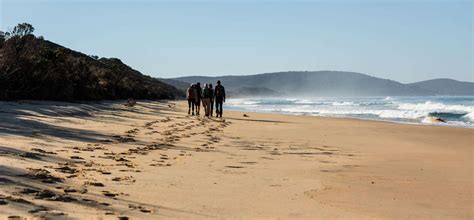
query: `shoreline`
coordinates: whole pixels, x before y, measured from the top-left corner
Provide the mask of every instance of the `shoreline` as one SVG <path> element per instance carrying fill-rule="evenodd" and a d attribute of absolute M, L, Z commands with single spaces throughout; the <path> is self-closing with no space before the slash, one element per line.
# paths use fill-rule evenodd
<path fill-rule="evenodd" d="M 395 124 L 408 125 L 431 126 L 440 127 L 448 127 L 461 128 L 474 129 L 474 126 L 462 125 L 457 125 L 446 123 L 427 123 L 419 122 L 399 121 L 387 119 L 366 118 L 362 118 L 347 116 L 336 116 L 322 115 L 300 114 L 285 113 L 269 112 L 243 110 L 229 109 L 224 102 L 224 112 L 235 112 L 248 113 L 267 114 L 276 115 L 297 116 L 314 117 L 334 119 L 342 119 L 357 120 L 373 122 L 391 123 Z M 126 100 L 113 100 L 91 101 L 80 101 L 76 102 L 58 101 L 32 100 L 20 100 L 16 101 L 0 101 L 0 103 L 7 103 L 32 104 L 36 103 L 40 105 L 42 103 L 52 103 L 61 104 L 61 103 L 65 105 L 70 104 L 76 105 L 101 104 L 122 104 L 126 103 Z M 179 99 L 171 99 L 167 100 L 135 100 L 138 102 L 146 103 L 161 102 L 165 102 L 176 103 L 185 102 L 185 100 Z M 470 95 L 465 97 L 471 97 Z"/>
<path fill-rule="evenodd" d="M 297 115 L 304 115 L 325 117 L 350 118 L 413 124 L 429 124 L 445 126 L 462 127 L 466 127 L 470 128 L 474 127 L 472 115 L 474 111 L 473 105 L 474 96 L 441 96 L 437 97 L 427 96 L 415 97 L 395 97 L 390 99 L 379 97 L 352 97 L 298 98 L 251 98 L 231 99 L 227 102 L 229 110 L 259 112 L 263 113 Z"/>
<path fill-rule="evenodd" d="M 292 116 L 315 117 L 323 118 L 336 119 L 343 119 L 356 120 L 372 122 L 393 123 L 393 124 L 408 125 L 430 126 L 439 127 L 446 127 L 461 128 L 474 129 L 474 126 L 460 125 L 454 125 L 447 123 L 427 123 L 417 122 L 401 121 L 378 119 L 359 118 L 355 117 L 347 116 L 348 117 L 340 116 L 329 116 L 321 115 L 299 114 L 284 113 L 270 112 L 266 112 L 238 110 L 233 109 L 227 110 L 224 107 L 224 111 L 230 112 L 253 113 L 262 114 L 281 115 Z"/>
<path fill-rule="evenodd" d="M 346 118 L 316 117 L 246 112 L 224 110 L 224 119 L 208 118 L 187 115 L 187 104 L 183 101 L 138 101 L 136 107 L 125 107 L 122 100 L 97 103 L 22 102 L 0 103 L 0 218 L 11 216 L 61 218 L 93 218 L 114 219 L 125 216 L 134 219 L 164 218 L 175 219 L 207 219 L 211 218 L 242 219 L 273 219 L 277 218 L 294 219 L 430 219 L 435 218 L 468 219 L 474 217 L 472 168 L 473 140 L 474 130 L 459 127 L 412 125 Z"/>

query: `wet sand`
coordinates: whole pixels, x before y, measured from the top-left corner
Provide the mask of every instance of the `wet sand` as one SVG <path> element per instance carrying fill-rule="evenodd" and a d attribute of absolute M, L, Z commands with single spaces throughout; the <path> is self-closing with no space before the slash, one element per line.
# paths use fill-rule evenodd
<path fill-rule="evenodd" d="M 358 120 L 235 112 L 226 112 L 223 119 L 206 119 L 202 117 L 186 116 L 185 102 L 140 102 L 134 107 L 127 107 L 117 102 L 78 104 L 51 102 L 0 102 L 0 219 L 17 216 L 21 218 L 139 219 L 165 218 L 170 219 L 316 219 L 474 219 L 474 168 L 473 161 L 474 129 L 436 126 L 411 125 Z"/>

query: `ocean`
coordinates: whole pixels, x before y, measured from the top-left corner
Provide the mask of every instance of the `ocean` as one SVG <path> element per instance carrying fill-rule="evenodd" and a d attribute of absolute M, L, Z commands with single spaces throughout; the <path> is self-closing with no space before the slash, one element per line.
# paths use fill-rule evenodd
<path fill-rule="evenodd" d="M 228 99 L 224 108 L 231 110 L 270 113 L 302 115 L 352 118 L 398 122 L 424 124 L 434 124 L 444 126 L 474 127 L 474 96 L 426 96 L 422 97 L 378 97 L 316 98 L 244 98 Z M 445 123 L 434 120 L 437 118 L 443 119 Z"/>

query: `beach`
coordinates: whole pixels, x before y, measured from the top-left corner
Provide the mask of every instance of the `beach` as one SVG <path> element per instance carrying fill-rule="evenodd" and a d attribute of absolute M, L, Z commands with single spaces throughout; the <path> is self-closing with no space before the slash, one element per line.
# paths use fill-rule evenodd
<path fill-rule="evenodd" d="M 124 106 L 121 101 L 74 104 L 57 102 L 24 101 L 20 102 L 0 102 L 0 219 L 14 217 L 31 219 L 40 217 L 90 219 L 310 219 L 474 219 L 474 168 L 473 161 L 474 129 L 470 128 L 405 124 L 354 119 L 270 114 L 224 110 L 224 118 L 208 118 L 187 115 L 187 104 L 183 101 L 140 101 L 133 107 Z"/>

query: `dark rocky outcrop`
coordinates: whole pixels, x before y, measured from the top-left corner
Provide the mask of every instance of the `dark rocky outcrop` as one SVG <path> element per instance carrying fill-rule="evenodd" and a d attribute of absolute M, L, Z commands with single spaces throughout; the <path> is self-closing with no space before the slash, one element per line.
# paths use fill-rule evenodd
<path fill-rule="evenodd" d="M 144 75 L 128 66 L 116 58 L 101 58 L 93 57 L 80 53 L 30 34 L 25 36 L 15 36 L 0 42 L 0 100 L 17 100 L 22 99 L 45 100 L 73 101 L 125 99 L 129 98 L 140 99 L 171 99 L 183 96 L 183 92 L 157 79 Z"/>

